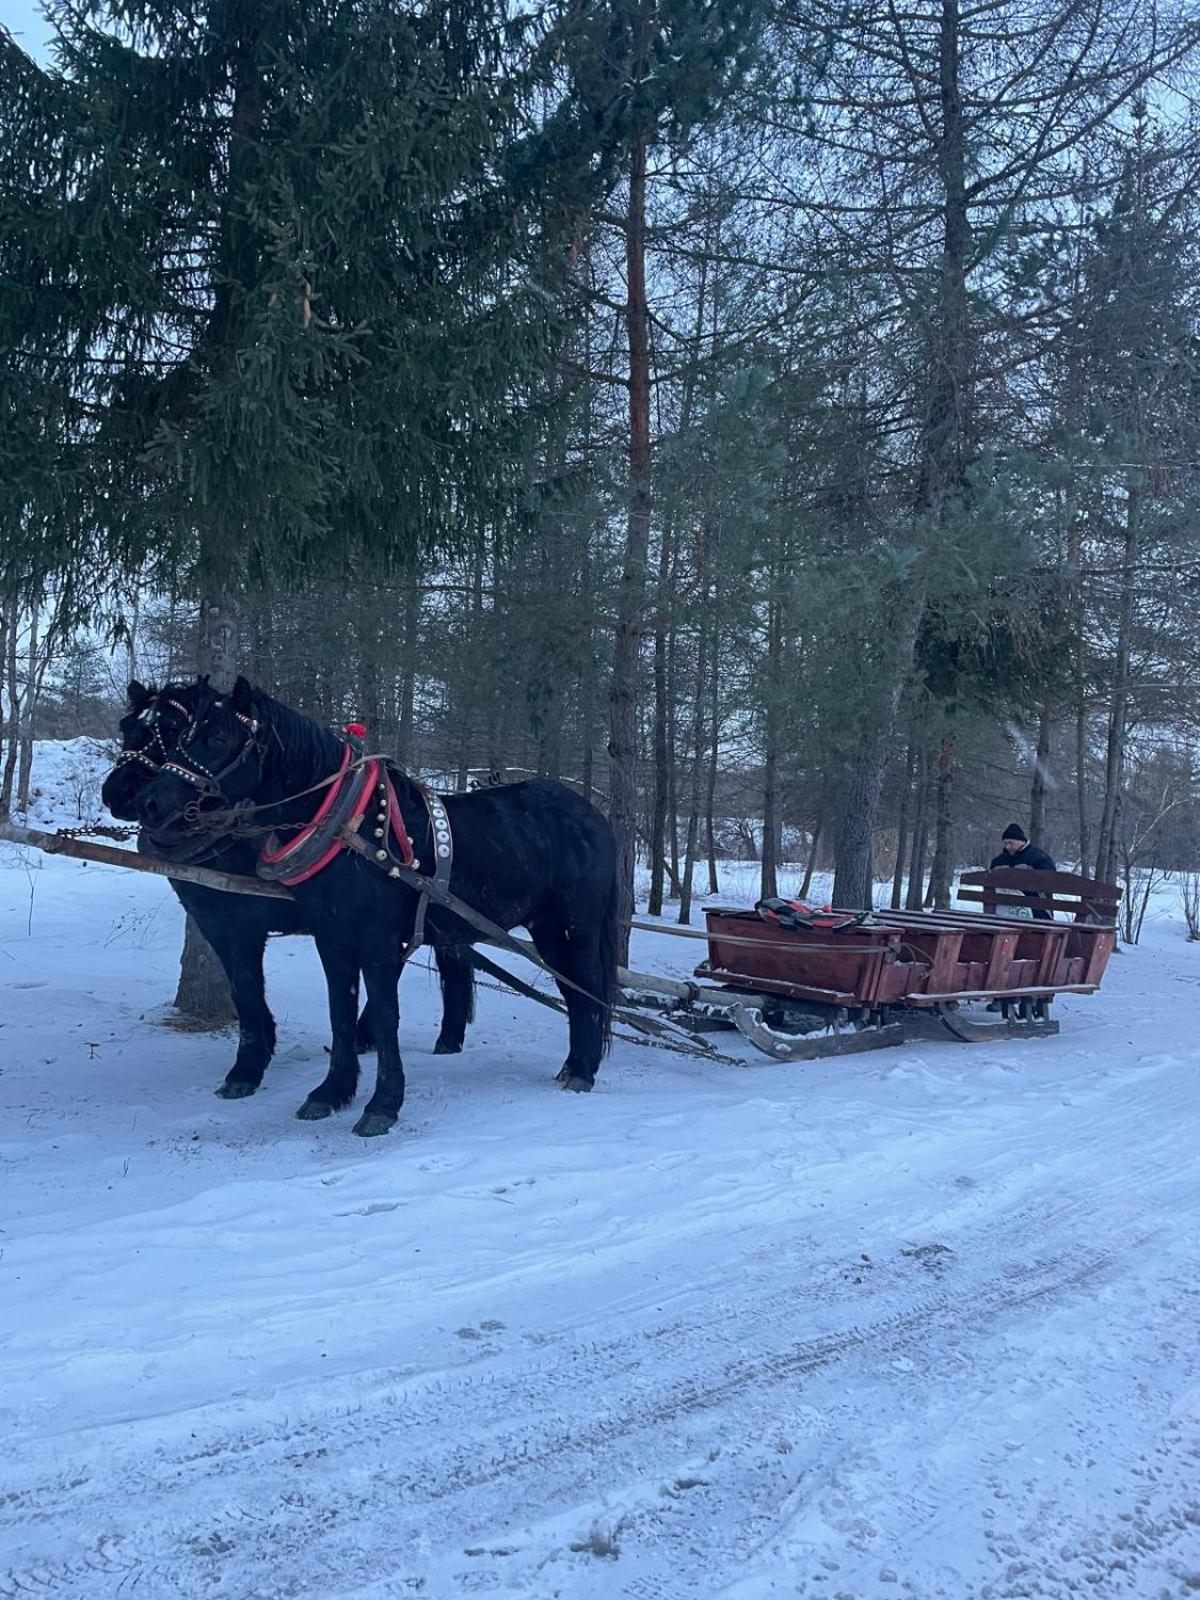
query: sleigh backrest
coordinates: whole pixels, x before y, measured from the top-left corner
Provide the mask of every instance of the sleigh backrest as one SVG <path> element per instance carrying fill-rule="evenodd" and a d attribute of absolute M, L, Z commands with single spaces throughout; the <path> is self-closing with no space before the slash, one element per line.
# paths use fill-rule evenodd
<path fill-rule="evenodd" d="M 1115 926 L 1122 890 L 1114 885 L 1067 872 L 1034 870 L 1017 866 L 961 874 L 958 900 L 980 904 L 985 914 L 995 915 L 1001 909 L 1018 908 L 1067 914 L 1074 922 L 1107 927 Z"/>

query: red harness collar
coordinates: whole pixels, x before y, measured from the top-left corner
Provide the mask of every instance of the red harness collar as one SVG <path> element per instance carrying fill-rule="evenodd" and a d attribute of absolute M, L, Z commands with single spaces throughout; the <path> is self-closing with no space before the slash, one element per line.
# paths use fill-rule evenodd
<path fill-rule="evenodd" d="M 271 836 L 260 851 L 260 864 L 270 870 L 263 875 L 290 887 L 309 881 L 326 868 L 345 847 L 345 837 L 357 834 L 378 794 L 385 800 L 380 812 L 386 812 L 401 865 L 415 864 L 412 843 L 406 831 L 389 774 L 375 758 L 351 769 L 352 751 L 347 744 L 336 778 L 311 821 L 282 846 Z M 338 825 L 347 808 L 347 783 L 352 786 L 349 792 L 349 815 L 343 825 Z M 286 870 L 290 860 L 295 860 L 296 871 Z M 383 826 L 375 831 L 382 846 Z"/>

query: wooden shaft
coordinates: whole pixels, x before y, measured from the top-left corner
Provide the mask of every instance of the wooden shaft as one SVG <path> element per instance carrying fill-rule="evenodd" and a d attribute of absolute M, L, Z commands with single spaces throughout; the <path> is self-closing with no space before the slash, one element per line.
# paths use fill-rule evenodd
<path fill-rule="evenodd" d="M 190 882 L 227 892 L 290 900 L 294 897 L 286 888 L 254 879 L 188 863 L 177 863 L 123 849 L 58 834 L 50 834 L 7 822 L 0 822 L 0 841 L 33 848 L 51 855 L 61 855 L 155 875 L 178 881 Z"/>

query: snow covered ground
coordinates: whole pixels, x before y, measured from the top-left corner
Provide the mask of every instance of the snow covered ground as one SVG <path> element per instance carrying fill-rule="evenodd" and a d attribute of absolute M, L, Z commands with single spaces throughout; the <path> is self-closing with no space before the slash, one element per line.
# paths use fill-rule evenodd
<path fill-rule="evenodd" d="M 1200 1182 L 1196 1035 L 1200 962 L 1165 900 L 1141 947 L 1115 958 L 1102 995 L 1065 1002 L 1060 1038 L 971 1047 L 947 1043 L 785 1067 L 721 1040 L 745 1065 L 714 1065 L 622 1041 L 590 1097 L 562 1095 L 551 1082 L 565 1050 L 558 1018 L 489 988 L 462 1057 L 433 1058 L 437 986 L 423 969 L 402 981 L 409 1097 L 397 1132 L 364 1145 L 350 1135 L 351 1116 L 303 1124 L 290 1115 L 323 1072 L 324 988 L 309 941 L 273 941 L 267 973 L 281 1044 L 261 1094 L 234 1104 L 212 1096 L 233 1054 L 232 1039 L 174 1032 L 162 1020 L 175 975 L 181 914 L 163 882 L 0 848 L 0 1596 L 350 1600 L 516 1595 L 541 1600 L 697 1600 L 1184 1596 L 1200 1589 Z M 46 751 L 40 821 L 76 822 L 64 755 Z M 649 933 L 636 938 L 634 965 L 686 974 L 697 947 Z"/>

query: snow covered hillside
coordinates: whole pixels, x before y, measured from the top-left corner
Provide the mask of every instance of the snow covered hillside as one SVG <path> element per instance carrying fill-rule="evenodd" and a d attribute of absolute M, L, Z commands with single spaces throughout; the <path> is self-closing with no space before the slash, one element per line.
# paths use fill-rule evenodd
<path fill-rule="evenodd" d="M 488 987 L 461 1057 L 435 1058 L 437 983 L 421 968 L 401 982 L 409 1096 L 397 1131 L 365 1145 L 351 1136 L 352 1114 L 301 1124 L 291 1114 L 324 1071 L 324 986 L 310 941 L 272 941 L 267 980 L 281 1041 L 262 1093 L 239 1103 L 214 1098 L 235 1042 L 165 1027 L 183 919 L 165 882 L 0 847 L 0 1596 L 166 1600 L 451 1600 L 468 1594 L 554 1600 L 698 1600 L 1184 1596 L 1200 1589 L 1200 1171 L 1197 1149 L 1200 947 L 1187 944 L 1168 901 L 1140 947 L 1114 959 L 1102 995 L 1065 1001 L 1061 1037 L 972 1047 L 951 1042 L 785 1067 L 721 1038 L 743 1065 L 712 1064 L 621 1040 L 589 1096 L 562 1095 L 552 1083 L 566 1046 L 558 1018 Z M 77 823 L 65 756 L 50 755 L 31 821 Z M 686 974 L 697 947 L 653 933 L 636 935 L 634 966 Z M 730 898 L 753 896 L 733 873 Z"/>

